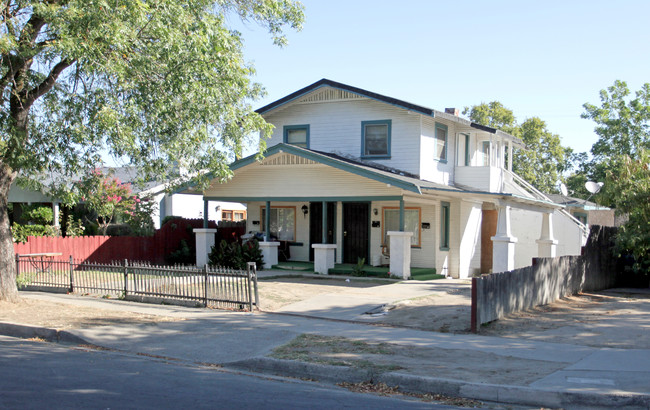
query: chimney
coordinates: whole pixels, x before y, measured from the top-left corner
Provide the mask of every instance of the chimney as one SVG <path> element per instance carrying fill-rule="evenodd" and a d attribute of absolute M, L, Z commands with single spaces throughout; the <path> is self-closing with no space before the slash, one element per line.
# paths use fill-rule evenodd
<path fill-rule="evenodd" d="M 460 112 L 459 113 L 459 109 L 455 108 L 445 108 L 445 113 L 454 115 L 455 116 L 459 116 Z"/>

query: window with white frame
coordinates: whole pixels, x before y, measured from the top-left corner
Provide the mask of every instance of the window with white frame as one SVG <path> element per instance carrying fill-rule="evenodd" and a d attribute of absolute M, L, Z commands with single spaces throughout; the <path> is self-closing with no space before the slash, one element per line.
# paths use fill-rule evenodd
<path fill-rule="evenodd" d="M 296 222 L 296 207 L 272 207 L 270 214 L 270 234 L 279 240 L 284 241 L 294 241 L 296 236 L 295 232 Z M 266 207 L 261 207 L 261 219 L 260 223 L 262 232 L 265 232 L 266 211 Z"/>
<path fill-rule="evenodd" d="M 411 246 L 416 247 L 420 247 L 420 242 L 421 212 L 420 208 L 413 208 L 409 207 L 404 209 L 404 231 L 413 233 L 411 240 Z M 389 239 L 386 232 L 393 231 L 399 231 L 399 208 L 383 207 L 383 240 L 384 244 L 388 244 Z"/>
<path fill-rule="evenodd" d="M 374 157 L 385 158 L 390 157 L 391 124 L 391 120 L 378 120 L 376 121 L 366 121 L 362 122 L 362 140 L 361 142 L 362 150 L 361 157 Z"/>
<path fill-rule="evenodd" d="M 441 162 L 447 162 L 448 140 L 448 128 L 445 124 L 435 123 L 435 159 Z"/>
<path fill-rule="evenodd" d="M 284 137 L 283 139 L 284 143 L 297 146 L 304 148 L 309 148 L 309 125 L 291 125 L 289 126 L 284 126 Z"/>
<path fill-rule="evenodd" d="M 485 166 L 490 166 L 490 152 L 491 146 L 490 141 L 483 141 L 481 147 L 482 165 Z"/>

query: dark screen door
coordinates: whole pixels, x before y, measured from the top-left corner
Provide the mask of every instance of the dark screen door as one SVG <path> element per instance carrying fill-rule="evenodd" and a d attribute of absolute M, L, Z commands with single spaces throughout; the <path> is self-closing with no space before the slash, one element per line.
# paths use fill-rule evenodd
<path fill-rule="evenodd" d="M 359 258 L 365 258 L 366 263 L 369 263 L 368 255 L 369 247 L 369 203 L 343 203 L 343 262 L 356 264 Z"/>

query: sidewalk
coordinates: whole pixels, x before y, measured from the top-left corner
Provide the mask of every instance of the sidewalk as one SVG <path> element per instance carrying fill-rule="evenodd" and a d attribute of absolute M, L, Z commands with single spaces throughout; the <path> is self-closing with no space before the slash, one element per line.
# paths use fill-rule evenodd
<path fill-rule="evenodd" d="M 39 293 L 23 293 L 24 297 L 88 307 L 168 316 L 184 319 L 180 321 L 149 324 L 98 326 L 71 330 L 64 335 L 71 341 L 80 338 L 92 344 L 123 351 L 169 357 L 195 362 L 219 364 L 225 367 L 297 377 L 308 377 L 328 382 L 339 381 L 359 382 L 371 377 L 376 381 L 383 381 L 391 385 L 399 384 L 404 390 L 441 393 L 495 402 L 565 408 L 602 408 L 621 407 L 650 409 L 650 350 L 603 349 L 583 346 L 461 334 L 447 334 L 392 327 L 383 327 L 353 322 L 264 313 L 243 313 L 146 304 L 63 295 Z M 406 352 L 420 348 L 432 349 L 457 360 L 452 365 L 436 367 L 435 372 L 420 374 L 393 372 L 373 374 L 357 369 L 266 358 L 273 349 L 287 343 L 302 333 L 307 333 L 397 344 Z M 24 336 L 16 333 L 19 327 L 0 324 L 0 334 Z M 518 371 L 525 367 L 534 375 L 522 382 Z M 458 378 L 458 367 L 466 370 L 464 378 Z"/>

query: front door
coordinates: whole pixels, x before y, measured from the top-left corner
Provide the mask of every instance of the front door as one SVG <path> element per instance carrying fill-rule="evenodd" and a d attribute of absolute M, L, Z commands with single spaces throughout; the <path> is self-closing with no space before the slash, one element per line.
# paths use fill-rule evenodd
<path fill-rule="evenodd" d="M 356 264 L 359 258 L 364 258 L 367 264 L 369 262 L 369 211 L 370 203 L 349 203 L 345 202 L 343 206 L 343 262 Z"/>
<path fill-rule="evenodd" d="M 314 244 L 322 244 L 322 202 L 311 202 L 309 211 L 310 219 L 310 243 L 309 247 L 310 251 L 310 261 L 314 261 L 314 251 L 311 245 Z M 327 202 L 327 243 L 331 244 L 335 244 L 336 209 L 336 202 Z"/>

